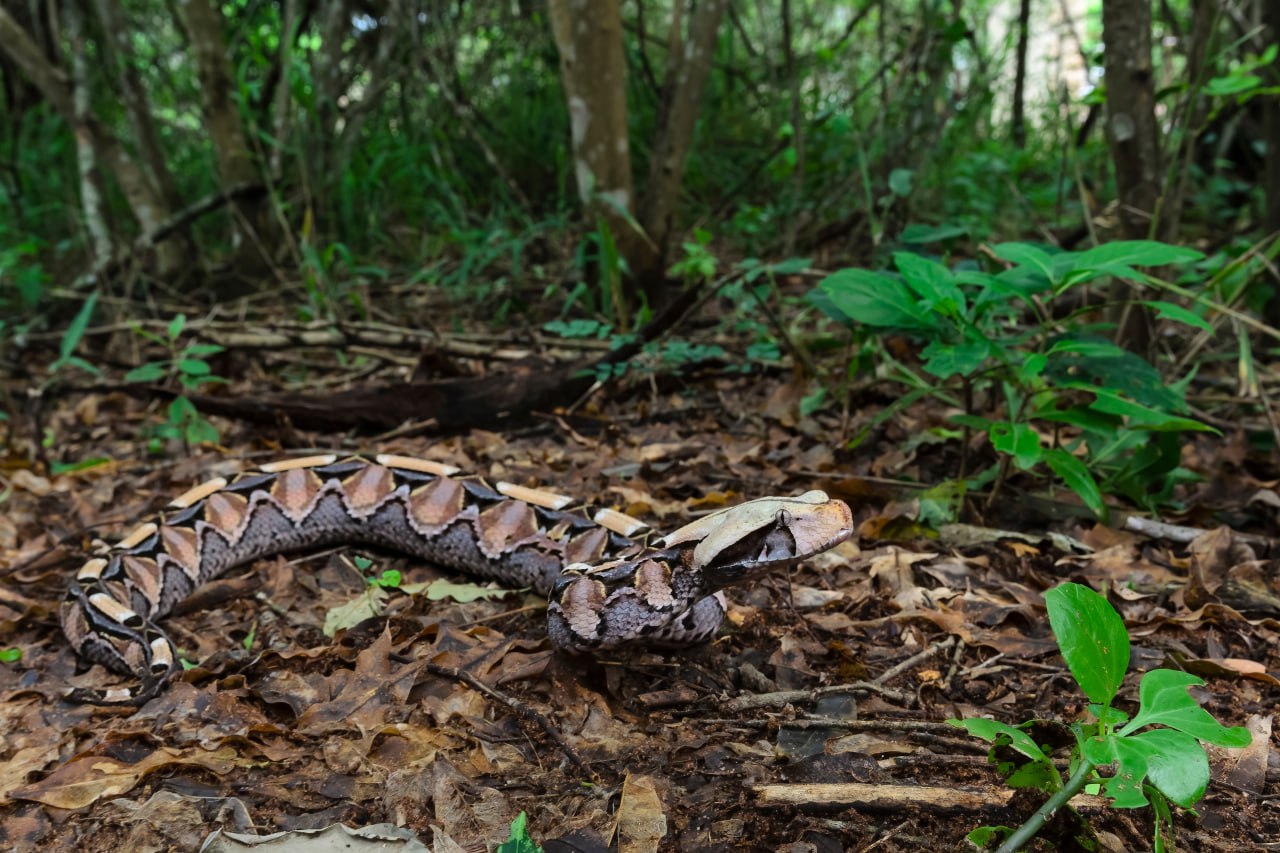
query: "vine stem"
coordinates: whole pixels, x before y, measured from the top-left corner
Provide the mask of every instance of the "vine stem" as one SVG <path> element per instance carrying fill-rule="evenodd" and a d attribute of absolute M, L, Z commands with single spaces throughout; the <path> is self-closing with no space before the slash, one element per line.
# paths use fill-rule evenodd
<path fill-rule="evenodd" d="M 1011 834 L 997 850 L 996 853 L 1016 853 L 1033 839 L 1058 809 L 1066 805 L 1073 796 L 1082 790 L 1089 779 L 1095 765 L 1081 757 L 1079 766 L 1063 788 L 1052 795 L 1045 802 L 1029 819 Z"/>

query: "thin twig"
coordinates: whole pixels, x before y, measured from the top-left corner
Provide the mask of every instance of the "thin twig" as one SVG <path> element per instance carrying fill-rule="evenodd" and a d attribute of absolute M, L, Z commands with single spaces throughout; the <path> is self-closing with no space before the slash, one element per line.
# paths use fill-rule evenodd
<path fill-rule="evenodd" d="M 585 764 L 575 751 L 566 741 L 558 729 L 543 715 L 524 703 L 491 687 L 469 673 L 456 668 L 428 662 L 424 664 L 426 670 L 438 676 L 457 681 L 471 687 L 492 700 L 502 703 L 521 717 L 535 723 L 559 748 L 574 767 L 580 772 L 595 780 L 595 775 Z"/>
<path fill-rule="evenodd" d="M 882 685 L 916 664 L 952 647 L 957 640 L 953 635 L 943 640 L 933 643 L 927 648 L 894 666 L 887 670 L 870 683 L 877 685 Z"/>

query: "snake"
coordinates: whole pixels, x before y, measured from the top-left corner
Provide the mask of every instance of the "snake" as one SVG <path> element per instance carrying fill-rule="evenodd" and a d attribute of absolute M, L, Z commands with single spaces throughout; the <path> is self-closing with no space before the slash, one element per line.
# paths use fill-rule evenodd
<path fill-rule="evenodd" d="M 66 696 L 73 701 L 106 705 L 140 705 L 159 694 L 182 666 L 178 647 L 157 622 L 200 586 L 230 570 L 263 557 L 338 545 L 362 545 L 386 549 L 514 588 L 528 588 L 547 598 L 546 632 L 554 649 L 577 656 L 633 646 L 680 647 L 705 641 L 717 632 L 727 612 L 724 591 L 833 548 L 853 533 L 849 505 L 816 489 L 794 497 L 764 497 L 711 512 L 663 535 L 643 521 L 615 509 L 533 487 L 488 479 L 430 459 L 388 454 L 367 456 L 330 453 L 274 462 L 201 483 L 173 499 L 157 516 L 79 566 L 59 611 L 62 631 L 79 657 L 131 678 L 130 684 L 102 689 L 74 688 Z"/>

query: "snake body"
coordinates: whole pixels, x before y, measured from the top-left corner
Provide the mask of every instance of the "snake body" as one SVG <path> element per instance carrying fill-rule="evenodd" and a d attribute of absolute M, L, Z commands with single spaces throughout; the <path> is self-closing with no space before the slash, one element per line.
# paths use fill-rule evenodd
<path fill-rule="evenodd" d="M 103 554 L 84 563 L 71 583 L 60 613 L 63 630 L 78 655 L 138 680 L 141 685 L 97 691 L 73 690 L 72 699 L 103 704 L 136 704 L 156 694 L 179 666 L 177 649 L 156 622 L 196 588 L 229 569 L 269 555 L 348 543 L 383 547 L 517 588 L 528 587 L 548 597 L 548 634 L 555 648 L 579 654 L 633 644 L 681 645 L 698 642 L 714 634 L 726 612 L 721 590 L 830 548 L 851 535 L 849 507 L 815 490 L 794 498 L 762 498 L 707 515 L 663 537 L 636 518 L 566 496 L 503 482 L 492 483 L 439 462 L 393 455 L 368 457 L 331 454 L 283 461 L 203 483 L 174 499 L 155 521 L 143 524 Z"/>

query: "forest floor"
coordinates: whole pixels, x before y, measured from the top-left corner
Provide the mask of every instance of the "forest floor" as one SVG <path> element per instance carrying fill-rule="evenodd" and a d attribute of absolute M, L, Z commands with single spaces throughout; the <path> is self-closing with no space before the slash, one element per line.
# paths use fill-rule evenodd
<path fill-rule="evenodd" d="M 1194 694 L 1219 721 L 1252 728 L 1256 746 L 1231 753 L 1210 749 L 1213 781 L 1195 813 L 1176 813 L 1178 850 L 1280 850 L 1280 768 L 1270 721 L 1280 701 L 1280 582 L 1275 568 L 1277 460 L 1254 455 L 1244 433 L 1197 437 L 1184 447 L 1184 464 L 1203 478 L 1180 494 L 1186 512 L 1168 520 L 1207 531 L 1192 543 L 1157 540 L 1089 520 L 1067 497 L 1022 494 L 1016 481 L 990 506 L 970 495 L 969 524 L 926 534 L 907 483 L 941 483 L 956 473 L 957 444 L 925 440 L 946 415 L 926 400 L 904 409 L 851 449 L 846 441 L 892 401 L 892 389 L 868 385 L 840 412 L 799 413 L 808 381 L 723 367 L 612 383 L 572 411 L 454 436 L 355 438 L 215 419 L 222 443 L 146 458 L 139 435 L 165 405 L 102 389 L 52 399 L 42 420 L 61 461 L 111 460 L 53 476 L 17 453 L 4 461 L 5 499 L 0 524 L 0 646 L 21 651 L 0 668 L 0 850 L 195 851 L 213 830 L 251 833 L 396 823 L 439 851 L 493 849 L 523 810 L 532 836 L 551 851 L 637 850 L 904 851 L 964 849 L 964 835 L 980 825 L 1017 826 L 1044 796 L 1006 787 L 981 742 L 946 721 L 984 715 L 1009 723 L 1040 719 L 1036 740 L 1066 749 L 1086 706 L 1050 635 L 1041 593 L 1069 579 L 1109 594 L 1133 636 L 1132 668 L 1120 704 L 1132 713 L 1140 671 L 1167 665 L 1205 678 Z M 310 446 L 421 455 L 497 479 L 593 498 L 670 530 L 700 512 L 759 496 L 822 488 L 852 505 L 858 536 L 791 572 L 730 593 L 730 616 L 715 641 L 695 648 L 578 659 L 553 654 L 543 633 L 545 603 L 520 592 L 461 603 L 390 591 L 382 613 L 328 639 L 322 630 L 328 614 L 366 594 L 365 576 L 396 568 L 407 584 L 450 575 L 399 556 L 367 552 L 372 570 L 343 549 L 263 560 L 214 582 L 165 623 L 197 666 L 138 711 L 74 705 L 60 698 L 68 685 L 103 687 L 120 677 L 79 664 L 57 626 L 59 600 L 94 536 L 113 541 L 190 485 Z M 1152 811 L 1110 809 L 1102 798 L 1085 796 L 1047 827 L 1036 849 L 1133 851 L 1151 849 Z M 232 381 L 219 393 L 252 396 L 280 369 L 240 356 L 218 367 Z"/>

